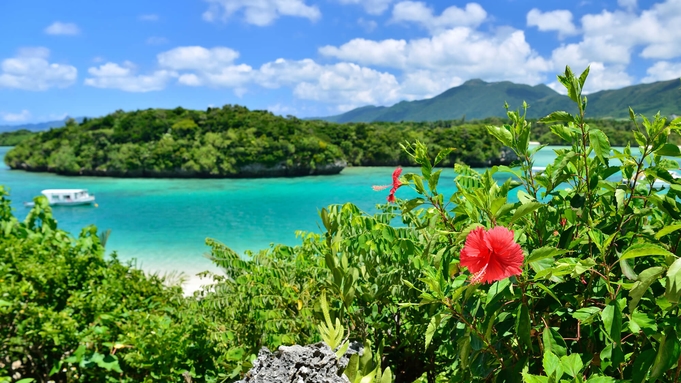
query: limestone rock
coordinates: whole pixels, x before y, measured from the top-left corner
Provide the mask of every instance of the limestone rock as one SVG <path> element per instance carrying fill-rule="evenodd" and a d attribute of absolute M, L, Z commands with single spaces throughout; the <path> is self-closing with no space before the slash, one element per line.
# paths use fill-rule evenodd
<path fill-rule="evenodd" d="M 350 383 L 343 373 L 348 361 L 348 354 L 361 352 L 361 345 L 353 344 L 344 357 L 339 360 L 331 348 L 326 343 L 321 342 L 307 346 L 281 346 L 278 351 L 273 353 L 265 347 L 260 351 L 258 357 L 254 362 L 252 368 L 239 383 Z"/>

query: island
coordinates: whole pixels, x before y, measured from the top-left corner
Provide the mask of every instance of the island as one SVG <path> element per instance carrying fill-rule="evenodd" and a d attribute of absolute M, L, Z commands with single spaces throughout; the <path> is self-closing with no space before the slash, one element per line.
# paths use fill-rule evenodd
<path fill-rule="evenodd" d="M 67 121 L 65 126 L 34 134 L 25 139 L 7 153 L 4 161 L 11 169 L 72 175 L 124 177 L 216 178 L 241 177 L 284 177 L 338 174 L 347 166 L 413 166 L 412 159 L 401 149 L 400 144 L 417 139 L 427 144 L 434 153 L 443 148 L 456 148 L 442 164 L 447 167 L 457 162 L 479 167 L 510 163 L 514 157 L 486 132 L 485 124 L 501 121 L 468 122 L 464 121 L 348 123 L 342 124 L 318 120 L 304 120 L 292 116 L 282 117 L 267 111 L 253 110 L 237 105 L 226 105 L 221 108 L 208 108 L 204 111 L 190 110 L 179 107 L 174 109 L 150 109 L 125 112 L 120 110 L 100 118 Z"/>

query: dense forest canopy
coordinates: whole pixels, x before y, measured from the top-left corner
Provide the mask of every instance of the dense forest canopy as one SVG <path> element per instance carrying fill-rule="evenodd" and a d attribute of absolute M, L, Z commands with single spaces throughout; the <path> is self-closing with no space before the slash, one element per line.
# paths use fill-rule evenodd
<path fill-rule="evenodd" d="M 27 139 L 35 133 L 25 129 L 21 129 L 16 131 L 6 132 L 0 133 L 0 146 L 13 146 L 17 145 Z"/>
<path fill-rule="evenodd" d="M 339 173 L 346 165 L 369 166 L 414 165 L 401 149 L 400 143 L 418 140 L 427 144 L 434 153 L 444 148 L 456 148 L 442 164 L 447 167 L 457 162 L 479 167 L 508 162 L 514 158 L 506 155 L 502 146 L 487 133 L 486 126 L 507 124 L 504 119 L 494 117 L 475 121 L 458 120 L 425 122 L 336 123 L 277 116 L 267 111 L 252 111 L 243 106 L 227 105 L 221 108 L 209 108 L 205 111 L 189 110 L 179 107 L 171 110 L 151 109 L 128 112 L 119 111 L 100 118 L 68 121 L 66 126 L 35 134 L 8 136 L 23 139 L 4 159 L 11 168 L 79 175 L 193 177 L 287 176 Z M 588 121 L 608 134 L 613 145 L 623 145 L 633 141 L 633 122 L 608 119 Z M 532 139 L 543 144 L 558 144 L 558 138 L 551 133 L 549 125 L 533 120 Z"/>

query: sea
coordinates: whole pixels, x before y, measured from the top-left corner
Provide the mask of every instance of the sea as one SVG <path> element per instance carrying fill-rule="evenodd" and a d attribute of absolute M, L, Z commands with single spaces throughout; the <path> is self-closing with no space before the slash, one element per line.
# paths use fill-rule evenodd
<path fill-rule="evenodd" d="M 30 201 L 44 189 L 75 188 L 88 189 L 96 198 L 96 206 L 54 207 L 53 212 L 60 228 L 67 230 L 75 236 L 87 225 L 96 225 L 99 231 L 111 230 L 106 247 L 107 253 L 116 252 L 121 260 L 134 261 L 137 266 L 150 273 L 165 274 L 181 273 L 186 281 L 185 290 L 196 290 L 203 282 L 195 275 L 203 271 L 220 272 L 207 257 L 210 249 L 204 244 L 207 238 L 218 240 L 242 255 L 246 250 L 257 251 L 279 243 L 293 246 L 301 242 L 295 231 L 323 233 L 318 211 L 330 205 L 351 202 L 367 213 L 377 212 L 377 205 L 386 203 L 387 191 L 375 192 L 371 185 L 390 184 L 394 167 L 347 167 L 339 175 L 286 178 L 234 179 L 183 179 L 79 177 L 11 170 L 0 160 L 0 184 L 9 189 L 14 215 L 23 220 L 29 210 L 23 203 Z M 447 196 L 455 191 L 453 168 L 443 170 L 438 190 Z M 536 155 L 535 166 L 545 166 L 555 158 L 554 147 L 546 147 Z M 397 198 L 411 198 L 417 195 L 407 187 L 397 191 Z M 4 159 L 9 147 L 0 147 L 0 158 Z M 403 172 L 419 172 L 419 168 L 405 168 Z M 509 174 L 496 174 L 501 183 Z"/>

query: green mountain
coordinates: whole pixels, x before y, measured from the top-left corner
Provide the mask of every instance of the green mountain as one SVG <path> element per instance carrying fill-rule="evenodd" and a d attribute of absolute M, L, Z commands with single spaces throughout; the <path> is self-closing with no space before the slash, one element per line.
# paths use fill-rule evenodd
<path fill-rule="evenodd" d="M 505 81 L 489 83 L 476 78 L 450 89 L 439 95 L 429 99 L 412 101 L 403 101 L 390 107 L 364 106 L 339 115 L 321 118 L 323 120 L 342 123 L 346 122 L 403 121 L 428 121 L 470 119 L 479 119 L 505 115 L 504 102 L 514 109 L 520 108 L 524 100 L 529 104 L 528 118 L 541 118 L 556 110 L 575 112 L 576 108 L 567 96 L 562 95 L 543 84 L 532 86 Z M 588 95 L 588 115 L 594 118 L 627 118 L 629 105 L 638 113 L 653 115 L 659 111 L 664 115 L 681 114 L 681 83 L 678 79 L 647 84 L 642 84 L 615 90 L 601 91 Z"/>

